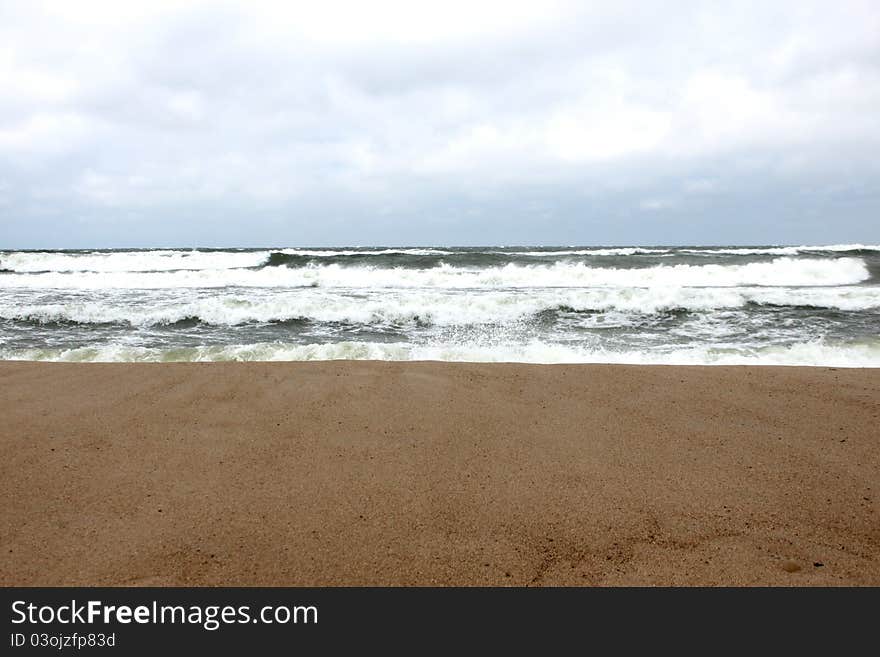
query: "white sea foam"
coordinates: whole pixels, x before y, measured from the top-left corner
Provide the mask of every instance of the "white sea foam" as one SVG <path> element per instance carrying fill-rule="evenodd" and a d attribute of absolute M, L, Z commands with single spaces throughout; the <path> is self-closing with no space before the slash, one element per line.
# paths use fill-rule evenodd
<path fill-rule="evenodd" d="M 755 247 L 709 248 L 678 249 L 680 253 L 715 255 L 797 255 L 807 253 L 865 251 L 880 251 L 880 245 L 850 244 L 838 244 L 836 245 L 812 246 L 803 245 L 799 246 Z"/>
<path fill-rule="evenodd" d="M 861 258 L 781 258 L 770 261 L 741 264 L 663 265 L 641 268 L 592 267 L 582 262 L 526 265 L 511 264 L 485 268 L 454 267 L 445 263 L 429 269 L 383 268 L 368 266 L 347 267 L 334 264 L 290 268 L 282 266 L 257 269 L 194 270 L 151 272 L 97 272 L 13 274 L 0 275 L 0 288 L 115 289 L 252 287 L 401 288 L 441 288 L 452 289 L 475 288 L 617 287 L 626 288 L 649 287 L 828 286 L 858 283 L 868 279 L 871 273 Z"/>
<path fill-rule="evenodd" d="M 184 289 L 171 297 L 164 295 L 141 298 L 139 304 L 115 294 L 105 294 L 95 298 L 72 298 L 61 302 L 30 299 L 24 294 L 0 301 L 0 319 L 23 320 L 46 323 L 67 321 L 85 324 L 128 323 L 137 326 L 171 324 L 191 317 L 212 325 L 237 325 L 253 322 L 274 322 L 299 319 L 321 322 L 343 322 L 353 324 L 397 324 L 418 323 L 434 325 L 509 324 L 549 310 L 568 309 L 577 312 L 618 312 L 638 314 L 653 313 L 680 309 L 694 311 L 741 308 L 749 304 L 816 307 L 849 311 L 880 309 L 880 286 L 844 286 L 840 287 L 770 288 L 765 287 L 711 288 L 674 287 L 652 288 L 612 288 L 442 291 L 417 289 L 354 293 L 316 288 L 258 291 L 194 296 Z"/>
<path fill-rule="evenodd" d="M 704 255 L 764 255 L 793 256 L 818 252 L 880 251 L 880 245 L 852 244 L 839 244 L 820 246 L 737 247 L 723 248 L 596 247 L 547 250 L 498 251 L 494 250 L 459 252 L 438 248 L 315 249 L 289 248 L 254 250 L 228 250 L 208 251 L 167 249 L 146 251 L 118 251 L 62 252 L 56 251 L 12 252 L 0 253 L 0 268 L 22 273 L 45 272 L 156 272 L 182 270 L 215 270 L 257 267 L 265 263 L 272 253 L 318 258 L 345 256 L 376 256 L 399 255 L 422 256 L 447 256 L 466 253 L 542 257 L 594 256 L 671 255 L 678 253 Z"/>
<path fill-rule="evenodd" d="M 331 250 L 284 248 L 286 249 L 249 251 L 239 250 L 218 251 L 170 250 L 98 252 L 10 252 L 0 255 L 0 268 L 23 273 L 46 272 L 163 272 L 179 270 L 216 270 L 258 267 L 264 264 L 272 253 L 320 258 L 357 255 L 370 256 L 397 255 L 425 256 L 430 255 L 440 256 L 451 255 L 451 251 L 427 248 L 355 250 L 351 249 Z"/>
<path fill-rule="evenodd" d="M 449 250 L 424 248 L 235 250 L 210 252 L 169 250 L 132 252 L 42 253 L 0 252 L 0 268 L 18 271 L 0 273 L 0 358 L 60 360 L 292 360 L 357 359 L 708 364 L 786 364 L 852 366 L 878 365 L 879 334 L 873 322 L 880 310 L 880 286 L 869 285 L 871 253 L 858 258 L 852 251 L 876 247 L 844 245 L 691 249 L 714 257 L 673 265 L 682 249 L 633 247 L 562 248 L 548 252 L 522 246 L 506 255 L 536 257 L 501 266 L 461 266 Z M 408 256 L 440 256 L 442 263 L 429 268 L 393 267 L 387 263 L 413 262 Z M 309 265 L 285 266 L 270 255 L 277 253 L 315 258 Z M 403 258 L 350 260 L 358 265 L 342 265 L 326 257 L 399 255 Z M 322 342 L 380 335 L 396 336 L 401 342 Z M 493 254 L 485 262 L 498 262 L 504 254 L 493 247 L 459 262 L 479 262 L 479 254 Z M 206 325 L 195 328 L 177 323 L 195 319 Z M 622 256 L 620 260 L 591 259 L 589 255 Z M 661 256 L 660 266 L 638 255 Z M 667 311 L 692 311 L 686 315 L 667 315 Z M 194 348 L 202 334 L 210 342 Z"/>
<path fill-rule="evenodd" d="M 0 267 L 17 272 L 143 272 L 185 270 L 218 270 L 260 266 L 271 253 L 267 251 L 206 251 L 155 250 L 151 251 L 91 252 L 13 252 L 0 256 Z"/>
<path fill-rule="evenodd" d="M 305 249 L 295 248 L 287 248 L 285 249 L 279 249 L 278 252 L 290 255 L 294 255 L 310 257 L 326 257 L 349 256 L 355 255 L 366 256 L 401 255 L 424 256 L 434 256 L 451 255 L 456 252 L 433 248 L 383 249 L 362 249 L 354 250 L 350 249 L 338 250 Z"/>
<path fill-rule="evenodd" d="M 0 358 L 7 360 L 37 360 L 83 362 L 208 361 L 303 361 L 338 360 L 455 361 L 488 362 L 656 364 L 679 365 L 769 365 L 855 367 L 880 367 L 880 341 L 858 344 L 827 344 L 820 341 L 747 350 L 696 347 L 660 352 L 594 350 L 535 341 L 527 344 L 483 345 L 416 345 L 408 343 L 341 342 L 324 344 L 295 345 L 282 343 L 155 349 L 118 344 L 70 349 L 54 349 L 0 350 Z"/>
<path fill-rule="evenodd" d="M 504 255 L 511 255 L 541 257 L 566 256 L 613 256 L 664 254 L 670 253 L 670 249 L 661 249 L 638 247 L 620 247 L 618 248 L 601 248 L 579 249 L 534 251 L 516 251 L 494 252 L 493 253 Z"/>

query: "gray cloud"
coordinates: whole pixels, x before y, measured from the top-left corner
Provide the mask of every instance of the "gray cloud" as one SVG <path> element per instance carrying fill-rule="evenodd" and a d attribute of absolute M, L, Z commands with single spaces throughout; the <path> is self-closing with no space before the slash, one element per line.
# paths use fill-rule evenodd
<path fill-rule="evenodd" d="M 675 3 L 618 3 L 614 9 L 577 3 L 447 3 L 418 8 L 414 3 L 329 3 L 221 5 L 79 3 L 0 3 L 0 186 L 1 247 L 44 246 L 402 243 L 669 243 L 878 241 L 880 117 L 880 12 L 873 3 Z"/>

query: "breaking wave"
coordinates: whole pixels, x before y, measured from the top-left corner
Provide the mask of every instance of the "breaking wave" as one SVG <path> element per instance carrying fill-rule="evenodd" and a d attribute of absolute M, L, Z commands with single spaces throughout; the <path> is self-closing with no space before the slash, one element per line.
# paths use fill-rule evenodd
<path fill-rule="evenodd" d="M 583 262 L 526 265 L 514 264 L 481 268 L 460 267 L 444 264 L 426 269 L 363 266 L 347 267 L 336 264 L 320 265 L 311 264 L 296 268 L 282 266 L 253 269 L 246 268 L 108 272 L 55 272 L 0 275 L 0 288 L 101 289 L 209 288 L 230 287 L 295 288 L 299 287 L 358 288 L 444 288 L 449 289 L 492 288 L 611 287 L 629 288 L 650 287 L 826 286 L 853 284 L 868 280 L 871 276 L 864 259 L 851 257 L 833 258 L 805 258 L 779 257 L 770 261 L 739 264 L 675 264 L 633 268 L 592 267 Z"/>
<path fill-rule="evenodd" d="M 774 287 L 701 288 L 683 287 L 651 288 L 591 288 L 579 290 L 490 290 L 469 292 L 463 299 L 461 292 L 422 290 L 359 294 L 309 289 L 262 295 L 218 294 L 191 299 L 160 299 L 145 303 L 130 303 L 111 295 L 96 299 L 79 299 L 62 302 L 0 302 L 0 319 L 43 324 L 55 323 L 102 324 L 122 323 L 137 326 L 169 325 L 188 320 L 221 326 L 301 320 L 371 325 L 415 323 L 438 326 L 508 323 L 536 316 L 549 311 L 588 313 L 615 311 L 638 314 L 744 308 L 750 305 L 804 307 L 847 311 L 880 310 L 880 288 L 855 286 L 790 288 Z"/>
<path fill-rule="evenodd" d="M 73 251 L 0 251 L 0 357 L 11 359 L 95 361 L 387 359 L 414 360 L 877 366 L 880 336 L 880 247 L 863 243 L 820 246 L 610 247 L 384 247 Z"/>
<path fill-rule="evenodd" d="M 662 352 L 592 350 L 587 348 L 545 343 L 535 341 L 529 344 L 490 346 L 468 345 L 416 345 L 408 343 L 345 342 L 299 345 L 276 343 L 189 347 L 162 349 L 117 345 L 63 349 L 0 350 L 0 358 L 8 360 L 27 360 L 73 362 L 193 362 L 216 361 L 304 361 L 327 360 L 456 361 L 481 362 L 662 364 L 671 365 L 766 365 L 856 367 L 880 367 L 880 341 L 860 344 L 833 344 L 817 341 L 784 346 L 771 346 L 745 351 L 707 347 L 684 348 Z"/>

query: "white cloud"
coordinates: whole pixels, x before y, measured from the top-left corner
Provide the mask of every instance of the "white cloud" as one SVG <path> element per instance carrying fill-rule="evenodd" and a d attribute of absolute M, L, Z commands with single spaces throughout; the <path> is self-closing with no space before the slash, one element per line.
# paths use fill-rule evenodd
<path fill-rule="evenodd" d="M 875 153 L 880 143 L 880 9 L 871 2 L 793 2 L 727 6 L 687 1 L 679 3 L 473 2 L 417 3 L 399 1 L 306 3 L 94 2 L 3 3 L 0 18 L 0 180 L 15 180 L 16 198 L 49 194 L 61 215 L 73 204 L 83 212 L 95 207 L 156 209 L 212 203 L 276 205 L 281 208 L 317 207 L 345 196 L 355 206 L 397 207 L 396 197 L 421 198 L 422 208 L 449 194 L 509 198 L 513 207 L 525 187 L 552 187 L 572 204 L 630 194 L 623 206 L 652 210 L 688 207 L 683 198 L 705 202 L 719 189 L 731 196 L 772 179 L 801 185 L 854 168 L 870 182 L 879 180 Z"/>

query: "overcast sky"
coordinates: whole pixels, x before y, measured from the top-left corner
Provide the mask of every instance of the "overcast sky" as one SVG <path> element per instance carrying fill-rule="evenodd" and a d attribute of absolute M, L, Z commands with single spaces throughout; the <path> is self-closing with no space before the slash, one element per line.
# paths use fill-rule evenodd
<path fill-rule="evenodd" d="M 829 243 L 880 241 L 880 2 L 864 2 L 492 2 L 303 2 L 0 2 L 0 248 L 195 245 Z"/>

